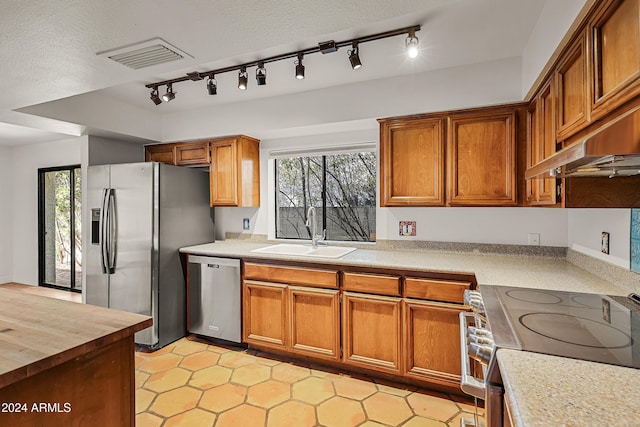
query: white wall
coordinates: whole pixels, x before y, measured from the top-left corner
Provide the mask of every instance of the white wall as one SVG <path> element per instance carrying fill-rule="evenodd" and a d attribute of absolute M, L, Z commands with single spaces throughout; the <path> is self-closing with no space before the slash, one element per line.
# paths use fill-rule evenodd
<path fill-rule="evenodd" d="M 328 133 L 321 128 L 344 124 L 343 129 L 348 131 L 349 123 L 359 126 L 362 120 L 369 120 L 375 125 L 376 118 L 514 102 L 521 100 L 521 62 L 518 57 L 390 78 L 361 82 L 318 90 L 200 109 L 196 111 L 182 111 L 163 116 L 162 141 L 188 140 L 219 135 L 245 134 L 265 140 L 296 134 Z"/>
<path fill-rule="evenodd" d="M 630 268 L 630 209 L 567 209 L 569 216 L 568 243 L 570 247 L 581 252 L 628 269 Z M 606 255 L 601 253 L 601 232 L 610 232 L 610 254 Z"/>
<path fill-rule="evenodd" d="M 397 240 L 413 240 L 482 243 L 518 245 L 528 245 L 528 233 L 540 233 L 540 246 L 548 246 L 567 247 L 568 216 L 565 210 L 559 209 L 490 207 L 462 208 L 439 208 L 381 208 L 377 209 L 378 239 Z M 399 221 L 416 221 L 416 237 L 399 237 Z"/>
<path fill-rule="evenodd" d="M 88 152 L 87 166 L 139 162 L 144 161 L 144 148 L 142 144 L 131 142 L 117 140 L 95 136 L 88 136 Z"/>
<path fill-rule="evenodd" d="M 577 16 L 588 0 L 547 0 L 541 12 L 537 22 L 524 49 L 522 57 L 522 97 L 526 96 L 528 92 Z"/>
<path fill-rule="evenodd" d="M 12 148 L 0 147 L 0 284 L 12 281 L 13 238 L 12 225 L 12 197 L 13 191 L 12 166 Z"/>
<path fill-rule="evenodd" d="M 32 285 L 37 285 L 38 279 L 38 216 L 37 195 L 38 191 L 37 178 L 38 168 L 72 165 L 81 163 L 81 144 L 87 137 L 81 137 L 46 143 L 12 147 L 12 160 L 10 181 L 13 188 L 13 197 L 11 202 L 13 221 L 13 264 L 12 281 Z"/>

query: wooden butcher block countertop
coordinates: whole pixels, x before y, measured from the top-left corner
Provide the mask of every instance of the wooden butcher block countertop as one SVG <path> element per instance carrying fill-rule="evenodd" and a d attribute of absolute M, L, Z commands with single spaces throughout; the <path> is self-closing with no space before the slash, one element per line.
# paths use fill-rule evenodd
<path fill-rule="evenodd" d="M 152 325 L 151 317 L 89 305 L 44 297 L 7 289 L 0 289 L 0 388 L 47 370 L 80 356 L 123 339 Z"/>

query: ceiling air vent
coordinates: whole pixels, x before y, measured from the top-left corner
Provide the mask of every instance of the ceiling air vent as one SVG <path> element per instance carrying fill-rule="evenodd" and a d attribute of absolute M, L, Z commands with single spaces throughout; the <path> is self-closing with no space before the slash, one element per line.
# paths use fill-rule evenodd
<path fill-rule="evenodd" d="M 160 38 L 156 38 L 146 41 L 110 50 L 96 53 L 98 56 L 105 57 L 133 69 L 139 69 L 186 58 L 193 58 L 192 56 L 166 42 Z"/>

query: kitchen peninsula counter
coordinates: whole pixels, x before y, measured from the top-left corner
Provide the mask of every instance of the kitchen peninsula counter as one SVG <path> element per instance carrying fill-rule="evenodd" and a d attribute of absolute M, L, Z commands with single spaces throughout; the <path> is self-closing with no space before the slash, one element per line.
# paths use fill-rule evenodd
<path fill-rule="evenodd" d="M 0 425 L 46 425 L 51 426 L 62 425 L 133 425 L 135 412 L 134 354 L 135 348 L 133 337 L 136 332 L 152 325 L 150 317 L 66 301 L 0 288 L 0 405 Z"/>
<path fill-rule="evenodd" d="M 239 240 L 227 240 L 223 241 L 181 248 L 181 252 L 199 255 L 235 258 L 289 261 L 330 265 L 402 269 L 419 271 L 474 274 L 478 284 L 511 286 L 618 295 L 627 295 L 633 291 L 621 284 L 613 283 L 600 278 L 572 264 L 563 257 L 552 257 L 486 253 L 449 252 L 430 250 L 394 250 L 358 249 L 338 259 L 298 256 L 279 255 L 251 252 L 252 250 L 272 245 L 274 243 L 258 243 Z"/>
<path fill-rule="evenodd" d="M 500 349 L 497 354 L 499 364 L 504 384 L 506 401 L 514 427 L 533 426 L 637 426 L 640 405 L 638 394 L 640 390 L 640 370 L 618 366 L 516 350 Z"/>

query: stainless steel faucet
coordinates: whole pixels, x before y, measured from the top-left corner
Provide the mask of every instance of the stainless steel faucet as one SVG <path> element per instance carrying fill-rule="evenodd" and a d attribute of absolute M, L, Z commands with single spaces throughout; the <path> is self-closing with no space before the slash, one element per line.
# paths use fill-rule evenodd
<path fill-rule="evenodd" d="M 316 216 L 315 207 L 311 206 L 307 212 L 307 216 L 305 225 L 312 228 L 311 235 L 312 247 L 316 248 L 320 245 L 327 245 L 327 243 L 323 241 L 326 236 L 326 228 L 322 234 L 317 234 L 317 220 Z"/>

